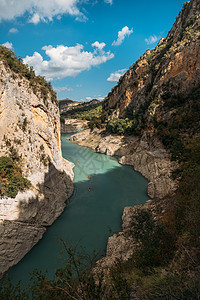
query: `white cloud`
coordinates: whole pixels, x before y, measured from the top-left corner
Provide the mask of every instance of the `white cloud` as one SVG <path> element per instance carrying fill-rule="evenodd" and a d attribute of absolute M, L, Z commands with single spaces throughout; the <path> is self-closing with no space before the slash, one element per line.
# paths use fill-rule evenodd
<path fill-rule="evenodd" d="M 110 74 L 109 78 L 107 78 L 107 81 L 112 82 L 118 82 L 120 78 L 127 70 L 128 69 L 121 69 L 123 70 L 119 70 L 115 72 Z"/>
<path fill-rule="evenodd" d="M 152 36 L 152 34 L 149 38 L 145 38 L 145 41 L 148 45 L 153 44 L 159 40 L 159 39 L 160 38 L 155 35 Z"/>
<path fill-rule="evenodd" d="M 112 5 L 113 4 L 113 0 L 104 0 L 104 2 L 109 4 Z"/>
<path fill-rule="evenodd" d="M 86 22 L 88 19 L 83 13 L 79 12 L 79 13 L 76 17 L 76 21 L 82 22 Z"/>
<path fill-rule="evenodd" d="M 44 18 L 41 18 L 39 14 L 37 13 L 36 13 L 29 19 L 29 23 L 34 23 L 35 25 L 39 23 L 41 19 L 42 20 L 44 21 Z"/>
<path fill-rule="evenodd" d="M 80 11 L 77 5 L 79 2 L 79 0 L 34 0 L 0 0 L 0 22 L 3 20 L 11 20 L 17 17 L 22 16 L 26 13 L 28 18 L 29 22 L 36 24 L 41 21 L 45 21 L 52 20 L 54 16 L 59 16 L 64 14 L 68 14 L 74 16 L 78 19 L 83 19 L 86 17 Z"/>
<path fill-rule="evenodd" d="M 86 97 L 85 100 L 83 99 L 80 100 L 85 101 L 87 101 L 85 102 L 90 101 L 94 99 L 99 100 L 101 101 L 104 100 L 106 96 L 99 95 L 97 96 L 92 97 L 90 96 Z"/>
<path fill-rule="evenodd" d="M 94 99 L 95 98 L 90 97 L 86 97 L 86 101 L 90 101 Z"/>
<path fill-rule="evenodd" d="M 18 33 L 18 29 L 13 27 L 13 29 L 12 27 L 9 31 L 9 33 Z"/>
<path fill-rule="evenodd" d="M 54 91 L 58 92 L 57 93 L 61 92 L 66 91 L 70 92 L 74 90 L 73 89 L 67 86 L 63 86 L 65 87 L 53 87 Z"/>
<path fill-rule="evenodd" d="M 6 42 L 2 44 L 4 46 L 8 48 L 9 49 L 13 49 L 13 44 L 9 42 Z"/>
<path fill-rule="evenodd" d="M 100 43 L 97 41 L 93 43 L 92 46 L 93 47 L 95 47 L 99 49 L 100 50 L 102 50 L 106 45 L 104 42 Z"/>
<path fill-rule="evenodd" d="M 113 58 L 114 54 L 109 51 L 107 52 L 100 50 L 96 49 L 92 52 L 84 51 L 83 49 L 83 45 L 79 44 L 73 47 L 68 47 L 63 45 L 59 45 L 56 47 L 49 45 L 42 48 L 45 52 L 49 59 L 50 60 L 44 60 L 42 56 L 38 52 L 34 52 L 33 56 L 28 56 L 24 59 L 24 63 L 34 67 L 36 74 L 39 74 L 45 76 L 47 80 L 58 79 L 69 77 L 73 77 L 77 76 L 80 72 L 91 69 L 91 67 L 99 65 Z"/>
<path fill-rule="evenodd" d="M 94 99 L 96 99 L 101 101 L 105 99 L 106 96 L 103 96 L 99 95 L 99 96 Z"/>
<path fill-rule="evenodd" d="M 125 27 L 123 27 L 121 31 L 118 32 L 118 39 L 112 43 L 113 46 L 117 46 L 121 45 L 127 35 L 128 37 L 132 32 L 133 34 L 133 27 L 130 31 L 129 29 L 126 25 Z"/>

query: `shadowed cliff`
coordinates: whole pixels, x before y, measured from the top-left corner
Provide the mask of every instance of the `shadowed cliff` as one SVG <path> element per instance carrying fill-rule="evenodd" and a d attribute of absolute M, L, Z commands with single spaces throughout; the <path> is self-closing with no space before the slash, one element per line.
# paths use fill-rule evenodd
<path fill-rule="evenodd" d="M 73 189 L 73 184 L 70 176 L 63 172 L 58 171 L 53 164 L 49 164 L 49 172 L 45 174 L 44 183 L 37 186 L 40 193 L 35 195 L 35 197 L 27 199 L 25 194 L 24 199 L 20 201 L 17 208 L 18 212 L 18 218 L 13 220 L 1 220 L 0 225 L 1 240 L 0 241 L 0 273 L 2 274 L 10 267 L 18 263 L 29 250 L 39 241 L 46 230 L 45 227 L 51 225 L 63 211 L 66 205 L 67 199 L 71 196 Z"/>

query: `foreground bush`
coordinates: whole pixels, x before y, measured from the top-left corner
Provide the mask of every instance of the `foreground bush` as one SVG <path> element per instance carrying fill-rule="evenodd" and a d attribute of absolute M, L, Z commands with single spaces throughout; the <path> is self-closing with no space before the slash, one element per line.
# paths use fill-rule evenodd
<path fill-rule="evenodd" d="M 123 279 L 121 275 L 114 272 L 109 282 L 105 282 L 102 273 L 96 274 L 90 272 L 96 258 L 96 255 L 89 257 L 84 251 L 78 252 L 74 246 L 69 246 L 63 242 L 67 257 L 66 262 L 63 268 L 57 270 L 53 279 L 49 279 L 47 273 L 43 273 L 36 270 L 33 271 L 31 282 L 29 284 L 29 291 L 22 290 L 19 283 L 15 288 L 9 279 L 4 279 L 0 287 L 0 299 L 10 300 L 21 299 L 25 300 L 32 299 L 46 299 L 51 300 L 60 299 L 86 300 L 121 299 L 129 299 L 130 290 L 129 290 L 126 279 Z"/>

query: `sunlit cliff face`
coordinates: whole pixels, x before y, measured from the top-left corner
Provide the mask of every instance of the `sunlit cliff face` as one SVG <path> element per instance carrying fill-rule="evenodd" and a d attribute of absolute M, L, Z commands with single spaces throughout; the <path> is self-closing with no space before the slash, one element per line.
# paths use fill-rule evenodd
<path fill-rule="evenodd" d="M 120 79 L 117 86 L 113 88 L 104 101 L 104 109 L 106 110 L 110 108 L 117 111 L 113 112 L 113 116 L 117 116 L 122 118 L 126 116 L 126 109 L 131 105 L 132 109 L 137 111 L 141 105 L 149 101 L 149 106 L 153 101 L 157 101 L 162 96 L 163 92 L 169 92 L 173 95 L 186 95 L 190 93 L 193 88 L 197 87 L 200 81 L 200 43 L 199 18 L 200 2 L 193 0 L 185 4 L 174 24 L 166 39 L 161 39 L 155 49 L 146 51 L 144 55 L 140 57 L 138 61 L 130 67 L 128 71 Z M 162 109 L 160 105 L 158 105 L 157 109 Z"/>
<path fill-rule="evenodd" d="M 15 264 L 40 240 L 45 230 L 45 226 L 51 225 L 56 218 L 61 214 L 65 206 L 65 202 L 71 195 L 73 191 L 73 164 L 63 159 L 61 151 L 60 132 L 60 117 L 58 108 L 55 101 L 47 94 L 44 100 L 39 93 L 34 93 L 29 81 L 18 73 L 12 71 L 9 67 L 5 67 L 4 63 L 0 60 L 0 156 L 8 156 L 12 157 L 14 161 L 22 170 L 23 176 L 29 180 L 31 184 L 30 188 L 22 192 L 18 192 L 16 196 L 12 198 L 3 196 L 0 200 L 0 222 L 1 240 L 0 251 L 1 255 L 0 264 L 2 273 Z"/>

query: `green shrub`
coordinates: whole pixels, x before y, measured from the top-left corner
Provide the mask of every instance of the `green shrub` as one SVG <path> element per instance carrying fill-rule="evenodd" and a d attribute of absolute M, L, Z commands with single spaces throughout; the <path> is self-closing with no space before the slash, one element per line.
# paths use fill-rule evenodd
<path fill-rule="evenodd" d="M 9 148 L 10 156 L 12 160 L 17 162 L 20 161 L 20 157 L 16 149 L 12 146 Z"/>
<path fill-rule="evenodd" d="M 44 145 L 42 145 L 44 144 L 40 145 L 40 150 L 43 151 L 44 151 Z"/>
<path fill-rule="evenodd" d="M 11 158 L 7 157 L 0 157 L 0 196 L 5 196 L 13 198 L 17 195 L 18 191 L 23 191 L 31 187 L 31 185 L 30 181 L 26 179 L 22 176 L 22 172 L 20 168 L 14 164 L 13 160 Z"/>
<path fill-rule="evenodd" d="M 106 126 L 107 131 L 108 131 L 115 134 L 124 135 L 132 135 L 130 134 L 140 135 L 142 131 L 142 124 L 139 124 L 136 119 L 130 120 L 128 118 L 124 119 L 114 118 L 115 119 L 111 119 L 107 124 L 107 128 Z"/>
<path fill-rule="evenodd" d="M 88 126 L 92 131 L 94 128 L 101 128 L 102 123 L 102 119 L 100 118 L 96 118 L 94 117 L 89 121 Z"/>
<path fill-rule="evenodd" d="M 5 172 L 5 175 L 9 177 L 13 172 L 14 168 L 14 164 L 11 158 L 7 157 L 0 157 L 0 172 Z"/>

